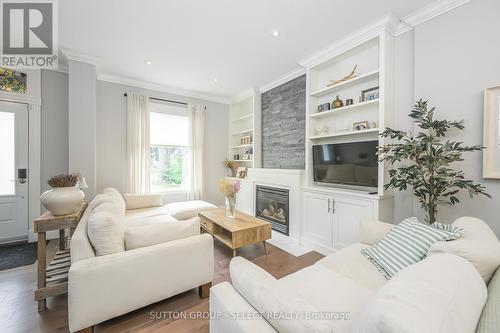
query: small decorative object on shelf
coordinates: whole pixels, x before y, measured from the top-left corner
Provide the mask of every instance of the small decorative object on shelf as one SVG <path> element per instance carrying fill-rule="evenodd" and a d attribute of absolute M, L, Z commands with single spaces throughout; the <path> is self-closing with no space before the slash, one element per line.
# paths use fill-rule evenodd
<path fill-rule="evenodd" d="M 252 148 L 248 148 L 247 150 L 246 148 L 242 157 L 242 160 L 250 160 L 253 153 L 253 152 Z"/>
<path fill-rule="evenodd" d="M 78 174 L 62 174 L 52 177 L 48 180 L 48 184 L 53 188 L 40 195 L 41 202 L 46 209 L 56 216 L 69 214 L 74 212 L 79 207 L 85 196 L 82 190 L 77 187 L 80 178 Z M 80 185 L 84 187 L 86 183 L 84 179 Z"/>
<path fill-rule="evenodd" d="M 375 121 L 373 122 L 372 123 L 372 127 L 370 128 L 377 128 L 378 126 L 376 121 Z"/>
<path fill-rule="evenodd" d="M 362 91 L 361 93 L 360 102 L 363 102 L 378 99 L 379 97 L 379 88 L 378 86 L 376 87 L 370 88 Z"/>
<path fill-rule="evenodd" d="M 332 105 L 332 109 L 343 107 L 343 102 L 339 97 L 339 95 L 337 95 L 336 99 L 332 102 L 331 107 Z"/>
<path fill-rule="evenodd" d="M 329 130 L 329 127 L 327 125 L 323 125 L 319 124 L 315 129 L 316 135 L 324 135 L 328 134 Z"/>
<path fill-rule="evenodd" d="M 227 218 L 234 218 L 235 214 L 236 196 L 240 189 L 240 182 L 236 180 L 233 181 L 225 179 L 221 179 L 219 182 L 219 190 L 224 193 L 225 197 L 225 214 Z"/>
<path fill-rule="evenodd" d="M 345 105 L 348 106 L 353 104 L 353 99 L 346 99 L 346 101 Z"/>
<path fill-rule="evenodd" d="M 247 145 L 252 143 L 252 137 L 250 136 L 242 136 L 240 139 L 240 144 L 243 145 Z"/>
<path fill-rule="evenodd" d="M 357 64 L 356 64 L 350 74 L 338 80 L 331 80 L 327 85 L 327 87 L 329 87 L 345 81 L 347 81 L 356 77 L 356 75 L 355 73 L 357 68 Z"/>
<path fill-rule="evenodd" d="M 365 130 L 369 128 L 368 123 L 368 121 L 363 121 L 361 122 L 357 122 L 353 124 L 353 130 L 356 131 Z"/>
<path fill-rule="evenodd" d="M 318 113 L 321 112 L 327 111 L 331 109 L 330 107 L 330 103 L 324 103 L 319 105 L 318 104 L 317 111 Z"/>
<path fill-rule="evenodd" d="M 230 176 L 235 177 L 236 175 L 236 170 L 238 169 L 239 165 L 236 161 L 232 160 L 225 159 L 227 160 L 224 161 L 224 165 L 230 172 L 231 173 Z"/>
<path fill-rule="evenodd" d="M 247 168 L 245 167 L 239 167 L 237 171 L 237 177 L 240 178 L 246 178 L 247 172 Z"/>
<path fill-rule="evenodd" d="M 233 157 L 234 160 L 239 160 L 240 159 L 240 155 L 238 154 L 234 154 Z"/>

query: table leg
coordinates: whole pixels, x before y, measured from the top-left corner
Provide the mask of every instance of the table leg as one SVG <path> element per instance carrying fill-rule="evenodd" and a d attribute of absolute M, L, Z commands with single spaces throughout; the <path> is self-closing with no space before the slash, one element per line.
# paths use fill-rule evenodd
<path fill-rule="evenodd" d="M 266 241 L 263 241 L 263 244 L 266 256 L 268 253 L 267 248 Z"/>
<path fill-rule="evenodd" d="M 232 256 L 235 257 L 237 252 L 236 248 L 235 250 L 234 248 L 232 251 Z"/>
<path fill-rule="evenodd" d="M 37 276 L 37 285 L 38 289 L 44 288 L 46 285 L 46 232 L 38 232 L 38 240 L 37 249 L 38 247 L 37 262 L 38 267 Z M 38 311 L 40 312 L 46 310 L 46 299 L 42 299 L 38 301 Z"/>
<path fill-rule="evenodd" d="M 59 232 L 59 250 L 63 251 L 64 250 L 66 249 L 65 234 L 65 229 L 60 229 Z"/>

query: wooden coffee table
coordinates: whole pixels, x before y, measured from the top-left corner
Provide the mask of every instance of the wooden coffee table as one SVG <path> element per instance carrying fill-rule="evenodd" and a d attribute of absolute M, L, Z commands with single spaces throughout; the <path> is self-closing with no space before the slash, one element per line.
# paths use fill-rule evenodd
<path fill-rule="evenodd" d="M 198 212 L 201 219 L 200 225 L 203 230 L 209 233 L 215 238 L 231 249 L 233 257 L 236 255 L 236 250 L 241 247 L 261 242 L 263 243 L 265 252 L 267 254 L 266 240 L 271 238 L 271 224 L 239 211 L 235 211 L 235 218 L 225 218 L 225 208 L 219 208 Z"/>

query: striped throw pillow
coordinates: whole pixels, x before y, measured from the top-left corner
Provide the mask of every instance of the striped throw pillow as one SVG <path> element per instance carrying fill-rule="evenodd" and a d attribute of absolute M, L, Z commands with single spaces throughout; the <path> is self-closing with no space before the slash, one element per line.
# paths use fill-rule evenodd
<path fill-rule="evenodd" d="M 387 279 L 391 278 L 401 270 L 406 267 L 416 263 L 425 258 L 432 244 L 439 241 L 446 241 L 456 239 L 461 236 L 461 229 L 453 226 L 439 223 L 435 223 L 431 225 L 425 225 L 419 222 L 417 218 L 414 217 L 406 219 L 399 224 L 395 226 L 379 241 L 371 248 L 361 250 L 361 252 Z"/>

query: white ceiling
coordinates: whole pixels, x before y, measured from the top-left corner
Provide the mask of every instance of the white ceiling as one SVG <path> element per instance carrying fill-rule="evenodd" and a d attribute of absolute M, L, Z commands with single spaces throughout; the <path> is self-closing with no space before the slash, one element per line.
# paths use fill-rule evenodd
<path fill-rule="evenodd" d="M 60 0 L 60 45 L 65 48 L 99 57 L 101 61 L 101 73 L 119 76 L 226 98 L 231 97 L 252 86 L 261 86 L 296 68 L 299 61 L 325 48 L 348 35 L 392 12 L 398 17 L 403 17 L 428 4 L 433 0 L 256 0 L 141 0 Z M 271 36 L 274 29 L 279 31 L 279 37 Z M 144 64 L 146 60 L 152 61 L 151 65 Z"/>

